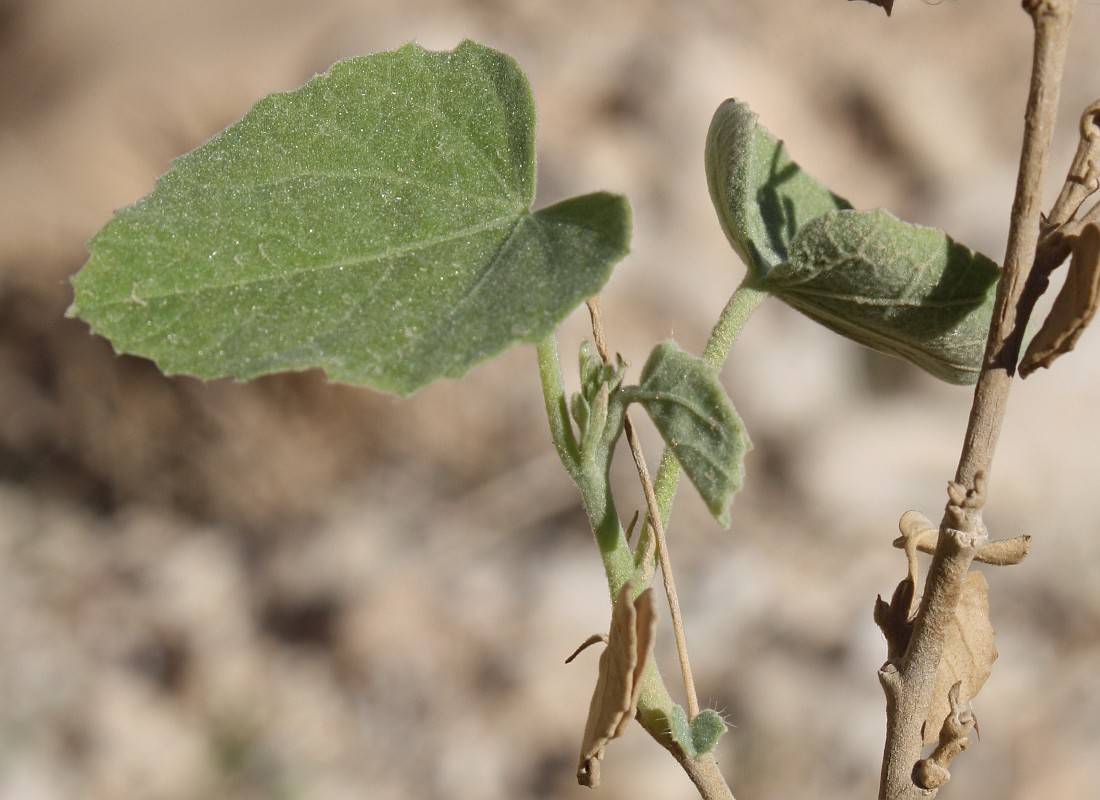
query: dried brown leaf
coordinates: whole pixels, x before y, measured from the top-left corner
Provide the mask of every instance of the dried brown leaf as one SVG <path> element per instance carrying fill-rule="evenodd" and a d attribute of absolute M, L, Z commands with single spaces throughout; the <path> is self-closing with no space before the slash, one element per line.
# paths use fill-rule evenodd
<path fill-rule="evenodd" d="M 882 7 L 889 17 L 891 13 L 894 0 L 866 0 L 866 2 Z"/>
<path fill-rule="evenodd" d="M 918 511 L 909 511 L 904 514 L 899 522 L 899 528 L 903 535 L 893 540 L 893 546 L 900 549 L 910 549 L 931 555 L 935 553 L 939 532 L 937 527 L 924 515 Z M 1008 539 L 994 540 L 981 547 L 975 556 L 975 561 L 992 565 L 1003 566 L 1019 564 L 1029 553 L 1030 545 L 1030 535 L 1021 535 Z"/>
<path fill-rule="evenodd" d="M 582 745 L 577 775 L 580 785 L 596 788 L 600 780 L 600 764 L 608 741 L 621 735 L 635 713 L 640 692 L 642 675 L 652 652 L 656 626 L 656 608 L 652 590 L 648 588 L 632 602 L 633 584 L 627 583 L 620 592 L 613 609 L 606 650 L 600 656 L 598 678 L 591 702 Z"/>
<path fill-rule="evenodd" d="M 1029 554 L 1030 546 L 1030 535 L 1021 535 L 1008 539 L 991 541 L 980 549 L 974 559 L 985 563 L 998 566 L 1005 566 L 1018 564 Z"/>
<path fill-rule="evenodd" d="M 931 709 L 924 726 L 924 741 L 926 745 L 938 742 L 944 721 L 951 712 L 950 694 L 954 685 L 960 683 L 959 695 L 964 705 L 974 699 L 988 678 L 997 655 L 994 639 L 994 630 L 989 620 L 988 585 L 981 572 L 971 571 L 965 580 L 955 616 L 946 633 L 944 651 L 937 674 Z"/>
<path fill-rule="evenodd" d="M 1020 376 L 1025 377 L 1041 367 L 1049 367 L 1059 356 L 1072 350 L 1095 314 L 1100 300 L 1100 228 L 1095 224 L 1089 224 L 1082 229 L 1075 243 L 1065 282 L 1041 328 L 1029 345 L 1019 367 Z"/>

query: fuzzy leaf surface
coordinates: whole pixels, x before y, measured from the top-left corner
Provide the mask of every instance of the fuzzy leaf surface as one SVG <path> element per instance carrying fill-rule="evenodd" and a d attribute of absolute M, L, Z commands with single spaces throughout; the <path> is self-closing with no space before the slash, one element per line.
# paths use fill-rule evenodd
<path fill-rule="evenodd" d="M 666 728 L 671 739 L 687 754 L 693 758 L 698 758 L 712 751 L 721 737 L 728 729 L 722 717 L 712 709 L 702 709 L 694 719 L 689 722 L 686 711 L 680 705 L 674 705 L 670 714 L 659 710 L 660 727 Z"/>
<path fill-rule="evenodd" d="M 843 210 L 829 212 L 805 224 L 791 242 L 790 259 L 769 272 L 762 285 L 789 305 L 836 332 L 869 347 L 905 359 L 945 381 L 960 384 L 975 383 L 980 370 L 1000 272 L 995 262 L 953 241 L 942 231 L 906 223 L 883 210 L 865 211 Z"/>
<path fill-rule="evenodd" d="M 757 115 L 744 103 L 731 99 L 725 101 L 714 114 L 706 142 L 705 163 L 711 198 L 727 237 L 754 277 L 763 278 L 776 265 L 788 260 L 791 241 L 803 225 L 828 211 L 850 207 L 846 201 L 830 192 L 792 161 L 784 144 L 757 122 Z"/>
<path fill-rule="evenodd" d="M 628 247 L 631 214 L 624 198 L 607 194 L 586 195 L 534 213 L 534 109 L 527 79 L 513 59 L 470 41 L 449 52 L 429 52 L 415 45 L 339 63 L 300 89 L 263 98 L 244 118 L 197 150 L 177 160 L 149 196 L 118 213 L 90 242 L 91 258 L 74 281 L 75 300 L 71 310 L 123 351 L 151 358 L 167 373 L 248 378 L 275 372 L 320 367 L 334 380 L 408 395 L 438 377 L 455 377 L 516 343 L 539 341 L 585 298 L 597 292 Z"/>
<path fill-rule="evenodd" d="M 684 352 L 670 340 L 655 347 L 642 370 L 640 386 L 623 388 L 627 399 L 644 407 L 713 515 L 722 525 L 728 525 L 730 503 L 743 482 L 745 457 L 751 446 L 745 427 L 714 370 L 702 360 Z"/>

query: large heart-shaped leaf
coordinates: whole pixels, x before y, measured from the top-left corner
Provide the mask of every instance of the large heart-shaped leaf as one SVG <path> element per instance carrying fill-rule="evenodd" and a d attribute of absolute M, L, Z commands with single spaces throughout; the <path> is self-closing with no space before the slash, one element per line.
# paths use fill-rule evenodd
<path fill-rule="evenodd" d="M 787 260 L 791 240 L 805 223 L 831 210 L 851 207 L 848 203 L 830 192 L 792 161 L 784 144 L 757 122 L 757 116 L 746 104 L 731 99 L 724 102 L 714 114 L 706 142 L 705 165 L 712 200 L 729 241 L 755 277 L 765 277 L 774 266 Z"/>
<path fill-rule="evenodd" d="M 74 281 L 75 300 L 71 310 L 125 352 L 151 357 L 167 373 L 248 378 L 279 371 L 321 367 L 335 380 L 408 394 L 439 377 L 456 377 L 515 343 L 539 341 L 585 298 L 597 292 L 628 248 L 630 211 L 623 197 L 591 194 L 534 213 L 534 110 L 528 81 L 512 58 L 468 41 L 452 52 L 432 53 L 416 46 L 342 62 L 296 91 L 266 97 L 236 124 L 175 164 L 146 198 L 119 213 L 90 241 L 91 258 Z"/>
<path fill-rule="evenodd" d="M 959 244 L 939 230 L 908 224 L 883 211 L 832 211 L 805 224 L 792 241 L 789 260 L 768 272 L 764 287 L 817 322 L 871 348 L 905 358 L 943 380 L 962 384 L 975 382 L 981 367 L 1000 271 L 993 261 Z"/>

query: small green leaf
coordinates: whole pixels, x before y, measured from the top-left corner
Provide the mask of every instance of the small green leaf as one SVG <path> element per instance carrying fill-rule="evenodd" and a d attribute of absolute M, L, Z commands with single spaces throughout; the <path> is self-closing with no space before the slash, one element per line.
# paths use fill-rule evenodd
<path fill-rule="evenodd" d="M 730 99 L 720 105 L 713 118 L 706 142 L 705 165 L 712 200 L 727 237 L 754 277 L 765 277 L 774 266 L 787 260 L 791 240 L 805 223 L 831 210 L 849 208 L 849 204 L 826 189 L 791 160 L 785 145 L 757 123 L 757 117 L 746 104 Z"/>
<path fill-rule="evenodd" d="M 995 262 L 953 241 L 939 230 L 904 223 L 886 211 L 832 211 L 804 225 L 791 243 L 790 260 L 770 271 L 761 286 L 817 322 L 868 347 L 906 359 L 944 381 L 960 384 L 975 383 L 980 370 L 1000 271 Z"/>
<path fill-rule="evenodd" d="M 598 398 L 605 386 L 609 401 L 611 392 L 619 387 L 624 377 L 627 366 L 618 355 L 613 363 L 607 363 L 599 356 L 592 353 L 591 343 L 586 340 L 581 343 L 579 350 L 579 372 L 581 380 L 580 391 L 573 394 L 570 405 L 570 412 L 580 431 L 582 440 L 585 439 L 591 419 L 590 415 L 593 407 L 599 405 Z M 611 435 L 612 439 L 617 439 L 619 431 L 615 430 Z M 621 414 L 616 414 L 616 425 L 621 421 Z M 602 425 L 607 420 L 601 420 Z"/>
<path fill-rule="evenodd" d="M 712 751 L 720 738 L 727 730 L 725 722 L 717 712 L 711 709 L 704 709 L 689 723 L 685 710 L 680 705 L 674 705 L 669 716 L 658 711 L 663 718 L 670 736 L 684 752 L 693 758 L 697 758 Z"/>
<path fill-rule="evenodd" d="M 74 280 L 75 300 L 70 310 L 124 351 L 152 358 L 167 373 L 249 378 L 273 372 L 321 367 L 335 380 L 408 394 L 439 377 L 455 377 L 516 343 L 541 341 L 579 302 L 597 292 L 628 248 L 630 211 L 623 197 L 595 193 L 534 212 L 534 110 L 528 81 L 512 58 L 469 41 L 450 52 L 429 52 L 417 46 L 341 62 L 299 90 L 262 99 L 241 121 L 176 163 L 149 196 L 117 214 L 90 242 L 91 258 Z"/>
<path fill-rule="evenodd" d="M 744 425 L 713 369 L 702 360 L 685 353 L 672 341 L 659 344 L 652 352 L 643 369 L 640 386 L 622 389 L 627 400 L 643 405 L 686 473 L 703 498 L 710 511 L 722 525 L 728 525 L 730 504 L 734 494 L 743 486 L 744 458 L 751 447 Z"/>
<path fill-rule="evenodd" d="M 707 754 L 713 750 L 721 736 L 727 731 L 726 723 L 718 713 L 711 709 L 703 709 L 691 722 L 690 727 L 692 743 L 696 757 Z"/>

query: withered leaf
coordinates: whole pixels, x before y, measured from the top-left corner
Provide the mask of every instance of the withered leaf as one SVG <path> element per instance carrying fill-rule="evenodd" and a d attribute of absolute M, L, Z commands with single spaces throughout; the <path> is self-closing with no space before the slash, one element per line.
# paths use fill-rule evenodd
<path fill-rule="evenodd" d="M 882 7 L 889 17 L 891 13 L 894 0 L 866 0 L 866 2 Z"/>
<path fill-rule="evenodd" d="M 1040 367 L 1049 367 L 1057 357 L 1072 350 L 1095 314 L 1100 300 L 1100 229 L 1093 223 L 1084 227 L 1075 242 L 1065 282 L 1041 328 L 1029 345 L 1019 367 L 1020 377 L 1026 377 Z"/>
<path fill-rule="evenodd" d="M 904 550 L 910 542 L 915 551 L 934 555 L 939 533 L 938 528 L 924 515 L 917 511 L 907 511 L 898 523 L 903 535 L 894 540 L 893 546 Z M 979 549 L 974 560 L 983 563 L 998 566 L 1006 566 L 1020 563 L 1030 552 L 1030 535 L 1021 535 L 1015 537 L 990 541 Z"/>
<path fill-rule="evenodd" d="M 924 744 L 929 745 L 937 742 L 944 722 L 951 710 L 949 696 L 953 686 L 961 681 L 959 695 L 963 704 L 973 700 L 989 677 L 997 653 L 994 641 L 994 630 L 989 619 L 988 584 L 981 572 L 971 571 L 966 577 L 955 616 L 946 633 L 944 652 L 936 677 L 936 683 L 929 715 L 924 724 Z"/>
<path fill-rule="evenodd" d="M 643 672 L 652 652 L 656 626 L 656 607 L 652 589 L 647 589 L 632 601 L 633 585 L 628 582 L 621 590 L 613 609 L 607 647 L 600 656 L 598 678 L 589 709 L 580 756 L 577 777 L 581 785 L 596 789 L 600 780 L 600 765 L 607 743 L 620 735 L 636 712 Z"/>

